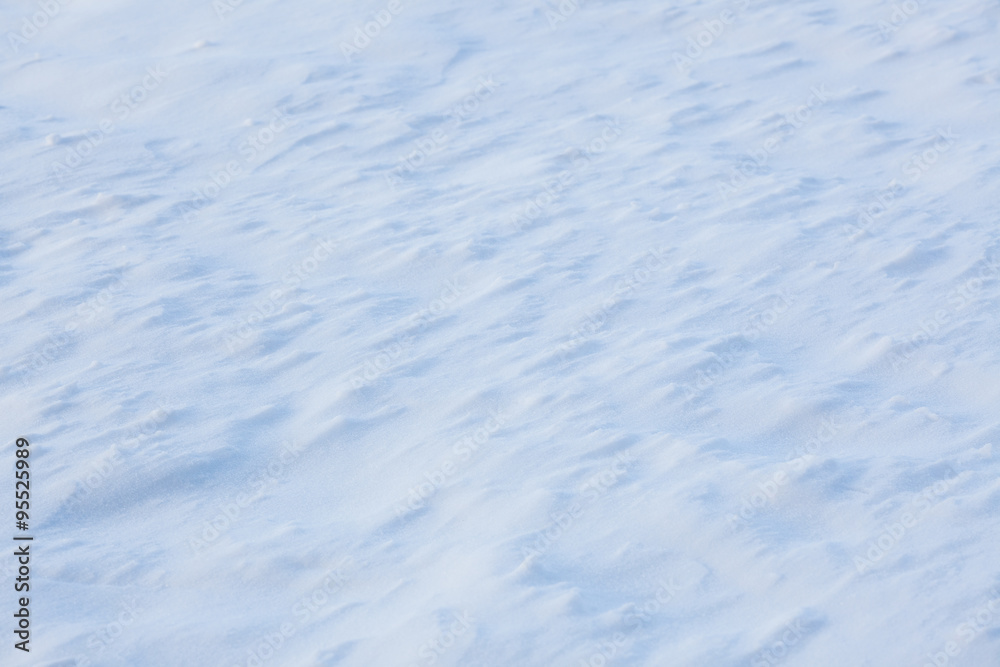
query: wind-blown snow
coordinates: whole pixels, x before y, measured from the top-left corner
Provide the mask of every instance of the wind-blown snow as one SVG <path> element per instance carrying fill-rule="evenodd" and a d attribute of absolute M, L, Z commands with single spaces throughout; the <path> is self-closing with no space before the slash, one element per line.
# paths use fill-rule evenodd
<path fill-rule="evenodd" d="M 871 666 L 1000 665 L 1000 464 L 1000 233 L 996 211 L 1000 173 L 1000 7 L 986 0 L 635 2 L 177 0 L 173 2 L 18 0 L 0 6 L 0 152 L 3 469 L 9 469 L 17 436 L 32 442 L 32 652 L 14 651 L 8 610 L 2 664 L 56 667 L 426 665 Z M 7 548 L 0 562 L 3 609 L 13 610 L 15 559 Z M 11 473 L 3 473 L 3 526 L 13 526 Z"/>

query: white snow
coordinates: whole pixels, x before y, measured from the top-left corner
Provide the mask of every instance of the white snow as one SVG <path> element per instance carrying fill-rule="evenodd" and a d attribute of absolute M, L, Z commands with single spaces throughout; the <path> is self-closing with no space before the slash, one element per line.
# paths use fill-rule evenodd
<path fill-rule="evenodd" d="M 3 666 L 354 666 L 994 666 L 1000 664 L 1000 411 L 1000 230 L 997 219 L 1000 172 L 1000 6 L 986 0 L 631 1 L 235 0 L 11 0 L 0 6 L 0 203 L 2 469 L 12 471 L 16 437 L 32 442 L 31 653 L 13 649 L 14 549 L 0 557 Z M 12 472 L 3 473 L 1 523 L 14 535 Z"/>

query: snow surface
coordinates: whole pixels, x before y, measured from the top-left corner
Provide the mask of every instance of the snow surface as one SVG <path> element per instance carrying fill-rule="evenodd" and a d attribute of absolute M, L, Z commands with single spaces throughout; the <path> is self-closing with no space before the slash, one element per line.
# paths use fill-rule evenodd
<path fill-rule="evenodd" d="M 1000 238 L 996 216 L 1000 170 L 1000 5 L 986 0 L 811 0 L 482 2 L 266 0 L 9 0 L 0 5 L 0 137 L 3 470 L 12 470 L 15 437 L 32 441 L 32 652 L 12 649 L 13 551 L 0 558 L 5 665 L 212 666 L 453 665 L 857 666 L 1000 665 L 1000 415 Z M 3 525 L 13 524 L 11 472 L 3 474 Z"/>

